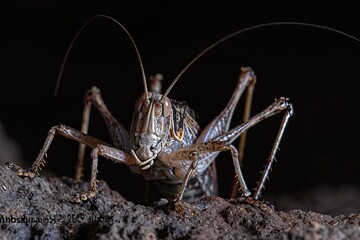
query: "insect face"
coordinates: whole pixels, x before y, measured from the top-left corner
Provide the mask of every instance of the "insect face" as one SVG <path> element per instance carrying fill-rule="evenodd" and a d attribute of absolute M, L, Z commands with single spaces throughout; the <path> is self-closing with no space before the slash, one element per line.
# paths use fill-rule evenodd
<path fill-rule="evenodd" d="M 169 135 L 170 131 L 172 108 L 170 99 L 167 97 L 155 92 L 149 92 L 148 94 L 144 93 L 137 99 L 135 106 L 135 111 L 132 122 L 131 133 L 131 139 L 130 140 L 132 148 L 131 152 L 135 159 L 137 164 L 143 169 L 149 168 L 153 163 L 158 154 L 163 148 L 166 141 Z"/>

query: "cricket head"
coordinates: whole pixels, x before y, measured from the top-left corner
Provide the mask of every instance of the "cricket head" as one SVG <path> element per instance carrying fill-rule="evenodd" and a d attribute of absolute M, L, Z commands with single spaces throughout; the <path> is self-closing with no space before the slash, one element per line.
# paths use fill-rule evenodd
<path fill-rule="evenodd" d="M 152 82 L 150 92 L 145 92 L 137 99 L 131 127 L 130 141 L 131 145 L 131 153 L 135 159 L 135 162 L 144 170 L 152 166 L 156 157 L 163 148 L 167 140 L 170 133 L 170 129 L 172 110 L 171 100 L 166 96 L 159 93 L 160 89 L 159 82 Z M 154 76 L 155 80 L 159 80 L 160 75 Z"/>

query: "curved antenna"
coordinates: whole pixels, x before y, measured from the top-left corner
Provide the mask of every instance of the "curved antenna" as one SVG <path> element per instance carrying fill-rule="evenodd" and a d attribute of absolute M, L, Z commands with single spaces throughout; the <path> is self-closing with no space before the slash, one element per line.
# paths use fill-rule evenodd
<path fill-rule="evenodd" d="M 146 98 L 148 98 L 148 90 L 147 86 L 145 73 L 142 61 L 137 47 L 132 37 L 125 27 L 116 20 L 106 15 L 98 15 L 91 17 L 81 28 L 77 33 L 73 39 L 69 47 L 68 48 L 65 56 L 60 69 L 55 88 L 54 94 L 56 97 L 59 88 L 61 79 L 63 74 L 64 67 L 70 52 L 74 43 L 81 32 L 86 26 L 92 22 L 97 19 L 102 18 L 108 19 L 114 22 L 119 26 L 120 26 L 125 33 L 126 33 L 134 47 L 140 65 L 143 82 L 144 88 L 144 90 L 146 94 Z"/>
<path fill-rule="evenodd" d="M 336 29 L 320 25 L 300 22 L 272 22 L 268 23 L 260 24 L 241 29 L 230 34 L 218 40 L 206 48 L 197 55 L 183 68 L 170 85 L 166 91 L 165 90 L 164 96 L 167 96 L 176 83 L 179 79 L 191 65 L 195 62 L 202 56 L 210 50 L 221 43 L 229 39 L 242 33 L 261 28 L 282 25 L 294 25 L 310 27 L 322 29 L 327 30 L 343 35 L 352 39 L 356 41 L 360 42 L 360 39 L 355 37 L 351 35 Z"/>

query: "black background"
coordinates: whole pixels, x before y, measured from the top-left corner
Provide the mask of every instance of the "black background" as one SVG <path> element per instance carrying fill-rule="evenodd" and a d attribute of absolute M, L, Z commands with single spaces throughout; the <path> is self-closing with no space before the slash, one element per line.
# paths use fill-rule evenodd
<path fill-rule="evenodd" d="M 2 46 L 1 120 L 10 136 L 17 140 L 22 148 L 25 161 L 30 165 L 37 155 L 50 128 L 59 122 L 80 129 L 83 98 L 85 91 L 95 84 L 101 89 L 105 101 L 115 117 L 129 130 L 135 100 L 143 90 L 138 62 L 131 44 L 124 33 L 114 24 L 107 20 L 100 20 L 88 26 L 76 43 L 66 65 L 58 96 L 53 96 L 56 79 L 67 48 L 79 28 L 93 15 L 106 14 L 116 19 L 126 27 L 133 37 L 139 49 L 147 76 L 160 72 L 165 76 L 164 83 L 165 89 L 186 64 L 199 52 L 218 39 L 234 31 L 252 25 L 275 21 L 295 21 L 319 24 L 338 29 L 359 38 L 359 15 L 355 13 L 356 8 L 346 5 L 342 7 L 325 5 L 318 7 L 311 5 L 275 6 L 252 6 L 247 3 L 233 4 L 225 3 L 219 4 L 207 3 L 197 6 L 184 2 L 173 3 L 156 1 L 137 2 L 122 4 L 118 1 L 12 1 L 3 9 Z M 358 175 L 360 171 L 359 149 L 358 103 L 359 55 L 360 43 L 336 33 L 323 30 L 296 26 L 282 26 L 261 29 L 243 34 L 224 43 L 207 53 L 186 72 L 168 96 L 178 100 L 184 100 L 199 113 L 202 128 L 222 110 L 233 91 L 241 66 L 251 66 L 256 72 L 258 79 L 255 91 L 252 113 L 256 114 L 280 96 L 289 97 L 295 108 L 295 113 L 285 133 L 266 192 L 276 193 L 291 192 L 320 183 L 337 184 L 345 183 L 359 184 Z M 250 130 L 243 172 L 249 185 L 253 187 L 259 176 L 259 171 L 270 150 L 282 117 L 276 116 Z M 131 174 L 128 168 L 104 159 L 99 164 L 99 178 L 107 181 L 111 187 L 134 202 L 141 202 L 143 198 L 143 181 L 141 176 Z M 58 175 L 73 176 L 78 144 L 57 136 L 48 153 L 47 169 Z M 217 161 L 221 195 L 227 197 L 233 170 L 229 153 L 222 153 Z M 92 111 L 89 134 L 110 142 L 104 123 L 97 112 Z M 241 121 L 241 103 L 234 115 L 233 126 Z M 87 175 L 91 164 L 87 161 Z"/>

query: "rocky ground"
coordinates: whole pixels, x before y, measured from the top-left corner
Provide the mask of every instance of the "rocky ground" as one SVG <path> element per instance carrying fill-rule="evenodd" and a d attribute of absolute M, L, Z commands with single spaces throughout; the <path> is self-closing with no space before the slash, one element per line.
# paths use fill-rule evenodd
<path fill-rule="evenodd" d="M 126 200 L 116 192 L 111 190 L 103 180 L 99 182 L 100 194 L 93 200 L 78 204 L 71 203 L 72 196 L 76 193 L 87 190 L 88 183 L 76 183 L 70 178 L 52 178 L 38 177 L 32 180 L 19 178 L 8 167 L 0 166 L 0 239 L 7 239 L 360 239 L 360 213 L 344 215 L 332 216 L 309 211 L 297 210 L 279 211 L 270 207 L 264 208 L 235 199 L 231 200 L 218 197 L 206 198 L 192 205 L 194 213 L 187 216 L 181 216 L 174 209 L 174 205 L 164 199 L 147 206 L 138 205 Z"/>

